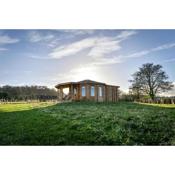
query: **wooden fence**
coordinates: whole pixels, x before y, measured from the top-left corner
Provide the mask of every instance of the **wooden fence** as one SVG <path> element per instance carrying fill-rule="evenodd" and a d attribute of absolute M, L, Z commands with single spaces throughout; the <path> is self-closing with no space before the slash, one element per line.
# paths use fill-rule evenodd
<path fill-rule="evenodd" d="M 175 104 L 175 97 L 161 97 L 157 98 L 153 99 L 155 100 L 147 99 L 140 99 L 139 102 L 148 103 L 164 104 Z"/>

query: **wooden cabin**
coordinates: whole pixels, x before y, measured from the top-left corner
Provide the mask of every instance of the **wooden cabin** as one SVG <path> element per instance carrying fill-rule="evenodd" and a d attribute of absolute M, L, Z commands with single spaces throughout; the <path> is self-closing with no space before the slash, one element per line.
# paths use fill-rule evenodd
<path fill-rule="evenodd" d="M 106 102 L 114 102 L 118 101 L 118 92 L 119 86 L 108 85 L 104 83 L 94 81 L 90 80 L 82 80 L 84 81 L 74 82 L 68 82 L 59 84 L 54 87 L 56 87 L 58 91 L 58 95 L 59 101 L 80 101 L 84 100 L 87 101 Z"/>

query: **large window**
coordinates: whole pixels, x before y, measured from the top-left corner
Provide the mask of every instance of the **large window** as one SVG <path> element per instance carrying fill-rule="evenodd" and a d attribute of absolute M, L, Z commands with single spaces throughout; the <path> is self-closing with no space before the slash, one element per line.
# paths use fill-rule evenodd
<path fill-rule="evenodd" d="M 99 97 L 102 97 L 102 87 L 99 87 L 99 92 L 98 90 L 99 94 Z"/>
<path fill-rule="evenodd" d="M 74 95 L 78 94 L 77 93 L 77 89 L 75 87 L 74 89 Z"/>
<path fill-rule="evenodd" d="M 94 86 L 91 86 L 91 96 L 94 96 L 95 94 L 94 90 L 95 92 L 94 87 Z"/>
<path fill-rule="evenodd" d="M 82 96 L 86 96 L 86 91 L 85 86 L 82 86 Z"/>

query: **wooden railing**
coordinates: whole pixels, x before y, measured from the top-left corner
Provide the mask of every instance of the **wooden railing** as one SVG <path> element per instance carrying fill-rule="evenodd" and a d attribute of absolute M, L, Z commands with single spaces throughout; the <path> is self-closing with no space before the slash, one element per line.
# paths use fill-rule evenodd
<path fill-rule="evenodd" d="M 72 99 L 71 94 L 64 94 L 63 96 L 63 100 L 66 101 L 68 101 Z"/>

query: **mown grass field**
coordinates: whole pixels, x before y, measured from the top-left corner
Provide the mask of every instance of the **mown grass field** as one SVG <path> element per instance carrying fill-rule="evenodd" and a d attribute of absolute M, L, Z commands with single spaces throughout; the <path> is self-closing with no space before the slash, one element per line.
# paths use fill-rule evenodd
<path fill-rule="evenodd" d="M 125 102 L 113 103 L 103 103 L 78 102 L 74 103 L 64 103 L 60 104 L 46 103 L 0 104 L 0 145 L 175 145 L 175 105 L 151 105 Z"/>

